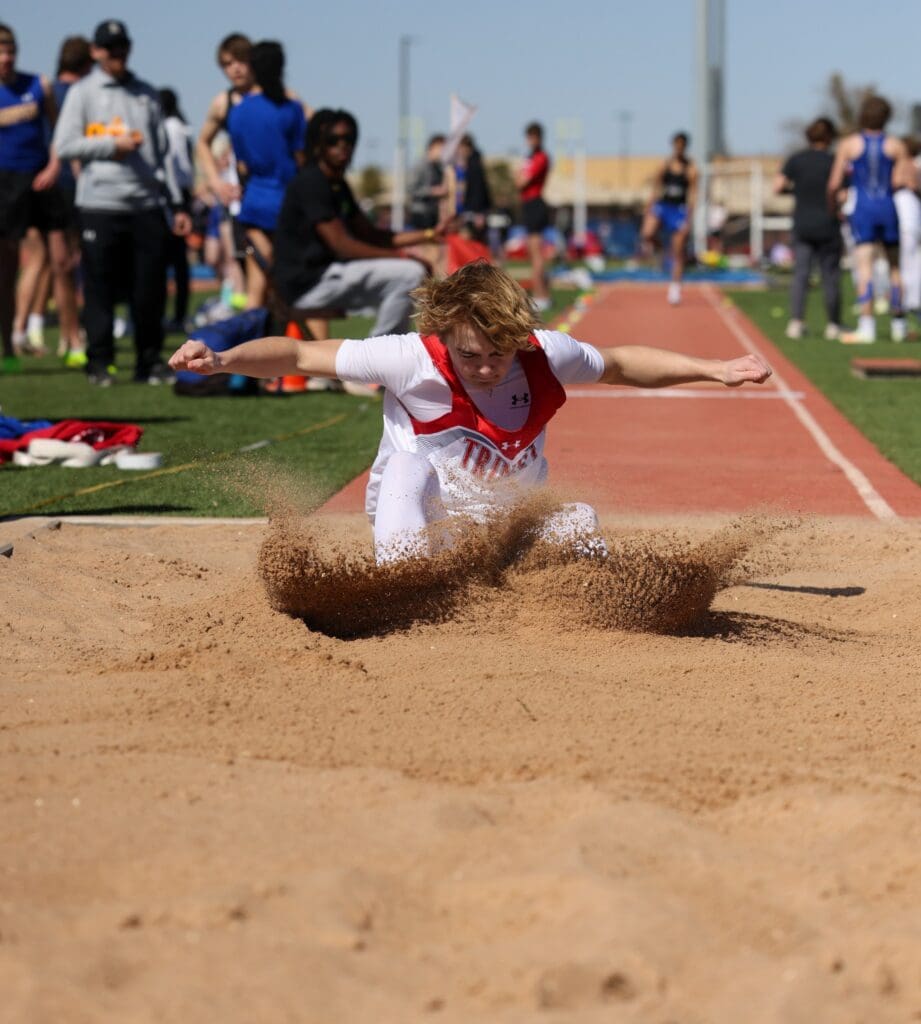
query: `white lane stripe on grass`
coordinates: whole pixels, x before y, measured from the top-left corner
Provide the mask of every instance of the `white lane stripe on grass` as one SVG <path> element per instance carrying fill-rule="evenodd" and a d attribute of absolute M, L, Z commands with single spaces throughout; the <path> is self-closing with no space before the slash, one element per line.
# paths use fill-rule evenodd
<path fill-rule="evenodd" d="M 566 393 L 568 398 L 614 399 L 708 399 L 775 400 L 782 399 L 800 402 L 805 396 L 803 392 L 774 390 L 770 391 L 760 391 L 737 389 L 720 391 L 705 389 L 681 388 L 648 390 L 632 388 L 617 388 L 593 389 L 567 388 Z"/>
<path fill-rule="evenodd" d="M 800 403 L 789 399 L 790 388 L 775 368 L 772 380 L 776 383 L 780 396 L 784 397 L 790 409 L 809 433 L 825 457 L 842 471 L 868 509 L 880 520 L 895 520 L 900 517 L 879 493 L 865 474 L 839 450 L 809 411 Z M 703 290 L 708 301 L 732 333 L 747 352 L 766 358 L 754 340 L 734 316 L 730 315 L 721 304 L 714 288 L 708 285 Z"/>

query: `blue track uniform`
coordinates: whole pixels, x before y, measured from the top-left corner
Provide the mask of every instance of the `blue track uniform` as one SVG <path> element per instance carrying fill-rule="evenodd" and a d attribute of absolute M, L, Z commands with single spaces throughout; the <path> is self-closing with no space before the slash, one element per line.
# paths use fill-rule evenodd
<path fill-rule="evenodd" d="M 671 234 L 683 228 L 687 222 L 687 197 L 690 183 L 687 171 L 687 161 L 682 172 L 672 171 L 670 162 L 663 175 L 661 197 L 653 206 L 653 212 L 659 221 L 662 229 L 666 234 Z"/>
<path fill-rule="evenodd" d="M 0 169 L 34 175 L 48 163 L 48 141 L 44 108 L 45 97 L 40 76 L 26 73 L 16 73 L 13 81 L 6 85 L 0 83 L 0 108 L 16 108 L 21 116 L 14 123 L 0 127 Z"/>
<path fill-rule="evenodd" d="M 855 207 L 848 220 L 856 244 L 880 242 L 888 246 L 896 246 L 899 242 L 899 230 L 897 212 L 893 198 L 892 177 L 894 161 L 884 153 L 885 134 L 874 135 L 863 133 L 864 151 L 851 165 L 852 185 L 855 191 Z"/>
<path fill-rule="evenodd" d="M 245 187 L 239 219 L 242 224 L 272 232 L 275 228 L 287 184 L 298 170 L 294 153 L 303 151 L 306 123 L 303 107 L 297 100 L 287 100 L 278 106 L 259 92 L 248 95 L 229 111 L 227 125 L 236 158 L 246 169 Z"/>

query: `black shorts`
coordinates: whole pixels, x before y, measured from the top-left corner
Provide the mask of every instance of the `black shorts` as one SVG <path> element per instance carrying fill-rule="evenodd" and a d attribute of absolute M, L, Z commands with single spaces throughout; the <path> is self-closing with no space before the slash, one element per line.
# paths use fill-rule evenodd
<path fill-rule="evenodd" d="M 529 234 L 538 234 L 551 225 L 550 209 L 542 198 L 538 197 L 522 202 L 522 221 Z"/>
<path fill-rule="evenodd" d="M 72 221 L 64 195 L 56 186 L 44 191 L 33 191 L 32 184 L 35 174 L 0 169 L 0 238 L 17 240 L 22 238 L 31 226 L 43 232 L 65 230 Z"/>

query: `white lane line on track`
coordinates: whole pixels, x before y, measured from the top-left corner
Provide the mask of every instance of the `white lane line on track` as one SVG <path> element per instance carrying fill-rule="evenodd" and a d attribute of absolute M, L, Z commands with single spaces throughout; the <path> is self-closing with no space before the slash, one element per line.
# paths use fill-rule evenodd
<path fill-rule="evenodd" d="M 801 401 L 805 396 L 804 392 L 779 390 L 767 391 L 732 390 L 728 391 L 720 391 L 705 389 L 681 388 L 654 390 L 607 388 L 603 390 L 567 388 L 567 398 L 618 399 L 687 399 L 778 400 Z"/>
<path fill-rule="evenodd" d="M 772 379 L 775 383 L 780 397 L 785 398 L 790 409 L 811 436 L 825 457 L 842 471 L 868 509 L 880 520 L 898 520 L 899 516 L 875 488 L 865 474 L 839 450 L 808 410 L 800 403 L 790 399 L 791 390 L 775 368 Z M 754 340 L 735 317 L 726 312 L 712 286 L 705 286 L 702 290 L 710 304 L 746 351 L 762 358 L 766 358 Z"/>

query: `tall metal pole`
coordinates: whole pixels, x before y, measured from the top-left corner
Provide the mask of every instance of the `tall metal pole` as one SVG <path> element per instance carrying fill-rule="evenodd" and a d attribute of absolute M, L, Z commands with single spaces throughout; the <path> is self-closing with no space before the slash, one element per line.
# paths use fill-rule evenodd
<path fill-rule="evenodd" d="M 620 186 L 626 194 L 629 181 L 629 173 L 628 164 L 630 145 L 630 129 L 633 116 L 633 112 L 628 110 L 618 110 L 617 115 L 620 126 L 620 150 L 619 154 L 620 174 Z M 627 198 L 624 194 L 622 201 L 627 203 Z"/>
<path fill-rule="evenodd" d="M 694 241 L 695 251 L 699 257 L 706 249 L 707 233 L 709 170 L 711 135 L 710 76 L 710 28 L 711 0 L 697 0 L 696 49 L 696 102 L 695 133 L 699 167 L 697 201 L 694 217 Z"/>
<path fill-rule="evenodd" d="M 573 222 L 573 236 L 578 239 L 584 239 L 587 231 L 587 170 L 585 145 L 583 133 L 583 127 L 581 119 L 574 119 L 573 125 L 574 129 L 573 136 L 574 183 Z"/>
<path fill-rule="evenodd" d="M 403 34 L 399 40 L 398 93 L 398 140 L 395 164 L 391 224 L 394 230 L 402 230 L 405 224 L 405 211 L 409 157 L 409 143 L 410 119 L 409 108 L 410 86 L 410 75 L 409 52 L 413 37 Z"/>
<path fill-rule="evenodd" d="M 710 73 L 711 137 L 712 155 L 726 153 L 724 114 L 725 15 L 725 0 L 711 0 L 710 53 Z"/>

